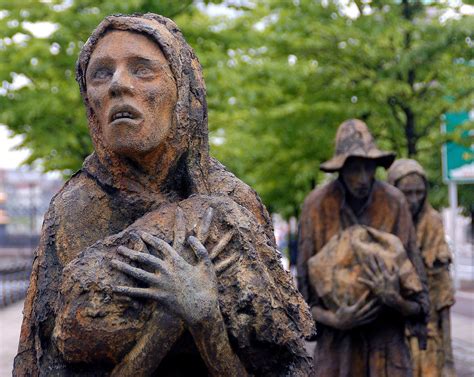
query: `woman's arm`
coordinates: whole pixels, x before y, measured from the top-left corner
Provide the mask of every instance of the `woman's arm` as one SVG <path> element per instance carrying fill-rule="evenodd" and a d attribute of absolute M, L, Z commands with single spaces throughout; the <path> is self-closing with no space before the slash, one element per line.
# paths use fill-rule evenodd
<path fill-rule="evenodd" d="M 194 325 L 190 329 L 191 333 L 203 359 L 207 366 L 210 375 L 215 376 L 247 376 L 247 372 L 240 360 L 231 348 L 225 324 L 218 305 L 209 316 L 203 321 Z"/>

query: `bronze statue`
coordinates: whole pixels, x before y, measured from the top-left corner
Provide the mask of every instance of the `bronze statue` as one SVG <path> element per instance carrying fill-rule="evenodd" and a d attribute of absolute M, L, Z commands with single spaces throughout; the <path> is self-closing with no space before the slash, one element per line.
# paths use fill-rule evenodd
<path fill-rule="evenodd" d="M 77 63 L 77 78 L 87 111 L 90 130 L 95 150 L 53 199 L 45 219 L 26 301 L 19 348 L 14 367 L 14 376 L 246 376 L 305 376 L 311 373 L 311 363 L 304 348 L 304 339 L 314 331 L 309 309 L 280 263 L 269 216 L 256 193 L 209 156 L 205 88 L 199 61 L 172 20 L 153 14 L 127 16 L 117 15 L 106 17 L 84 45 Z"/>
<path fill-rule="evenodd" d="M 363 121 L 352 119 L 341 124 L 336 134 L 336 152 L 334 157 L 320 166 L 324 172 L 338 172 L 338 178 L 312 191 L 305 200 L 300 220 L 298 275 L 299 289 L 311 307 L 313 316 L 317 326 L 317 342 L 314 358 L 317 376 L 372 376 L 401 377 L 411 376 L 411 364 L 409 351 L 405 341 L 405 325 L 409 326 L 413 333 L 424 339 L 425 324 L 428 307 L 425 276 L 421 259 L 416 247 L 415 233 L 408 206 L 401 192 L 388 184 L 374 179 L 376 166 L 389 167 L 394 159 L 394 154 L 382 151 L 377 148 L 367 127 Z M 318 254 L 334 255 L 327 267 L 319 269 L 325 271 L 326 284 L 310 274 L 318 272 Z M 398 254 L 391 261 L 377 254 L 377 249 L 388 251 L 392 250 Z M 356 282 L 366 285 L 359 288 L 341 290 Z M 377 242 L 393 242 L 390 247 L 375 247 Z M 412 277 L 402 279 L 403 264 Z M 347 252 L 348 247 L 356 256 Z M 321 257 L 320 262 L 329 259 Z M 351 297 L 353 292 L 360 295 Z M 403 261 L 408 258 L 409 264 Z"/>
<path fill-rule="evenodd" d="M 421 350 L 415 337 L 409 336 L 410 347 L 413 361 L 413 373 L 415 377 L 441 377 L 456 376 L 451 344 L 450 321 L 450 307 L 455 303 L 453 286 L 449 271 L 449 266 L 452 260 L 450 251 L 445 239 L 443 225 L 440 214 L 432 208 L 427 199 L 428 189 L 428 184 L 425 171 L 417 161 L 410 159 L 399 159 L 389 168 L 388 181 L 402 191 L 407 199 L 416 229 L 417 242 L 427 272 L 430 303 L 430 313 L 428 325 L 427 350 Z"/>

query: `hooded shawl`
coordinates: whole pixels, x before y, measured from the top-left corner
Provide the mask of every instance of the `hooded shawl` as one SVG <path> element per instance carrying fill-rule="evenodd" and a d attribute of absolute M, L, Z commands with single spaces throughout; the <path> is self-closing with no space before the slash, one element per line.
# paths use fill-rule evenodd
<path fill-rule="evenodd" d="M 87 115 L 95 152 L 85 160 L 82 169 L 70 178 L 52 201 L 44 221 L 40 243 L 36 251 L 30 285 L 24 308 L 24 317 L 13 374 L 17 376 L 106 376 L 146 331 L 146 322 L 159 305 L 141 300 L 136 301 L 117 296 L 110 292 L 111 281 L 134 284 L 133 280 L 110 270 L 101 262 L 117 257 L 116 247 L 121 244 L 133 246 L 133 229 L 144 229 L 170 242 L 176 206 L 185 210 L 187 231 L 192 232 L 193 225 L 206 208 L 212 207 L 216 210 L 208 242 L 215 243 L 229 228 L 236 232 L 225 253 L 229 255 L 238 254 L 241 258 L 218 279 L 220 305 L 232 347 L 250 374 L 258 375 L 309 375 L 311 367 L 304 346 L 303 338 L 311 335 L 314 330 L 309 310 L 293 285 L 291 277 L 281 266 L 269 215 L 255 192 L 209 156 L 208 145 L 206 91 L 199 62 L 174 22 L 164 17 L 153 14 L 128 16 L 116 15 L 106 17 L 85 44 L 78 59 L 76 76 L 87 111 Z M 98 41 L 110 30 L 126 30 L 146 35 L 158 44 L 167 60 L 176 81 L 178 95 L 173 128 L 166 142 L 175 151 L 175 163 L 158 195 L 153 175 L 146 175 L 132 162 L 115 154 L 104 145 L 95 115 L 89 103 L 85 78 L 88 63 Z M 166 360 L 168 369 L 161 370 L 160 375 L 167 375 L 179 369 L 180 355 L 195 355 L 187 349 L 191 341 L 185 332 L 172 347 L 176 360 L 171 356 Z M 105 328 L 110 317 L 119 330 Z M 207 374 L 197 368 L 194 375 Z"/>
<path fill-rule="evenodd" d="M 415 338 L 410 339 L 410 344 L 415 375 L 441 376 L 445 362 L 445 355 L 444 343 L 452 339 L 444 339 L 441 311 L 450 307 L 455 303 L 454 287 L 449 269 L 452 260 L 451 251 L 445 239 L 445 234 L 441 215 L 430 205 L 427 196 L 427 189 L 419 212 L 413 217 L 416 229 L 417 241 L 427 274 L 428 287 L 430 302 L 429 322 L 427 328 L 428 341 L 426 350 L 421 351 Z M 416 174 L 424 180 L 426 189 L 428 185 L 426 173 L 422 166 L 414 159 L 399 159 L 393 164 L 388 173 L 388 182 L 396 187 L 401 179 L 411 174 Z"/>

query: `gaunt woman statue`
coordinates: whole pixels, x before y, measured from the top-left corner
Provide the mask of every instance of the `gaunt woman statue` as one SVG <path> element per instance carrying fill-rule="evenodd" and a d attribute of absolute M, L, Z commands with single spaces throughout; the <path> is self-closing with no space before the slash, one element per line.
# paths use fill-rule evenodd
<path fill-rule="evenodd" d="M 26 301 L 19 349 L 14 368 L 15 376 L 202 376 L 287 376 L 307 376 L 311 368 L 305 352 L 303 338 L 313 331 L 310 312 L 279 262 L 268 214 L 255 192 L 229 172 L 208 154 L 207 113 L 204 84 L 199 62 L 172 20 L 153 14 L 139 16 L 109 16 L 99 25 L 82 49 L 77 66 L 77 78 L 86 107 L 95 152 L 86 159 L 82 169 L 71 178 L 54 198 L 45 219 Z"/>

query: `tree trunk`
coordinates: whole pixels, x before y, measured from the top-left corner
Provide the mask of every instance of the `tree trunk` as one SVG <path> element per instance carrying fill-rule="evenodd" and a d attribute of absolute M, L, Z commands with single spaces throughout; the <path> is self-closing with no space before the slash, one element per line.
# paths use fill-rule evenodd
<path fill-rule="evenodd" d="M 405 130 L 405 134 L 407 145 L 408 157 L 412 157 L 416 156 L 417 152 L 417 138 L 415 132 L 415 115 L 412 110 L 407 106 L 404 110 L 406 117 Z"/>

